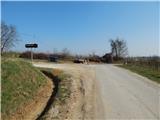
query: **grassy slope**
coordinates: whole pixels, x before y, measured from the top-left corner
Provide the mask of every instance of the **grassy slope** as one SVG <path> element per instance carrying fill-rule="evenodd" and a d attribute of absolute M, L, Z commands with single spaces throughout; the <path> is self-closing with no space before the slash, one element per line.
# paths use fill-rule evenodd
<path fill-rule="evenodd" d="M 150 79 L 151 80 L 156 81 L 154 82 L 160 83 L 160 71 L 156 71 L 151 69 L 147 67 L 144 67 L 132 65 L 119 65 L 119 66 L 130 70 L 141 75 L 146 77 Z"/>
<path fill-rule="evenodd" d="M 17 109 L 19 107 L 25 103 L 32 99 L 35 94 L 40 87 L 46 83 L 45 78 L 40 71 L 39 71 L 31 65 L 31 64 L 21 60 L 10 59 L 4 60 L 2 58 L 1 65 L 1 91 L 2 89 L 1 96 L 1 107 L 2 119 L 4 116 L 4 118 L 12 113 L 14 113 Z"/>

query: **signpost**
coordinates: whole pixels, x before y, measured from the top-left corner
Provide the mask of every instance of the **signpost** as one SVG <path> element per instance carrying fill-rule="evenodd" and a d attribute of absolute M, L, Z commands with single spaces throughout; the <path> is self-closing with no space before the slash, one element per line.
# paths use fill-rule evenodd
<path fill-rule="evenodd" d="M 27 48 L 31 48 L 31 60 L 33 63 L 33 55 L 32 48 L 38 48 L 38 44 L 34 43 L 35 44 L 25 44 L 26 49 Z"/>
<path fill-rule="evenodd" d="M 39 45 L 35 43 L 33 44 L 25 44 L 25 47 L 28 48 L 37 48 L 38 46 Z"/>

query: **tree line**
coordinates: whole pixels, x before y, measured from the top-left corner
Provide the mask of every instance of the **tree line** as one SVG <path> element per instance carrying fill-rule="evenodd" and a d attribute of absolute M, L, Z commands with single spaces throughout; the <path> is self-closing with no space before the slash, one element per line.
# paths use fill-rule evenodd
<path fill-rule="evenodd" d="M 11 25 L 7 25 L 5 22 L 1 22 L 1 53 L 5 52 L 12 48 L 12 47 L 16 45 L 17 41 L 19 41 L 19 38 L 17 30 L 15 26 Z M 117 38 L 116 40 L 112 39 L 108 42 L 110 42 L 111 49 L 111 53 L 112 55 L 115 59 L 116 60 L 122 59 L 122 58 L 126 57 L 126 56 L 128 53 L 127 44 L 126 46 L 126 41 L 125 41 L 122 39 Z M 66 48 L 62 50 L 63 55 L 64 57 L 71 56 L 69 50 Z M 96 59 L 100 59 L 101 58 L 97 55 L 91 55 L 90 53 L 89 57 L 93 59 L 95 59 L 95 61 L 99 61 Z M 43 56 L 41 53 L 40 56 Z M 27 54 L 24 54 L 21 56 L 25 55 Z"/>

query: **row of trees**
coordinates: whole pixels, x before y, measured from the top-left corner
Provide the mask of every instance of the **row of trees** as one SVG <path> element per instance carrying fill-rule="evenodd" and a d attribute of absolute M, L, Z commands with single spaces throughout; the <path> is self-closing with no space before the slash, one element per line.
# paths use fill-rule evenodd
<path fill-rule="evenodd" d="M 6 51 L 15 45 L 17 41 L 19 41 L 18 35 L 17 32 L 16 27 L 12 25 L 8 25 L 3 22 L 1 24 L 1 52 L 4 53 L 2 52 Z M 124 57 L 128 54 L 126 42 L 125 41 L 118 38 L 114 40 L 115 39 L 112 39 L 110 41 L 111 51 L 112 55 L 116 58 L 116 60 L 120 59 Z M 70 53 L 68 49 L 67 48 L 63 49 L 63 53 L 62 51 L 64 57 L 66 57 L 70 55 Z M 92 57 L 93 59 L 93 56 Z M 96 57 L 97 59 L 97 56 Z"/>

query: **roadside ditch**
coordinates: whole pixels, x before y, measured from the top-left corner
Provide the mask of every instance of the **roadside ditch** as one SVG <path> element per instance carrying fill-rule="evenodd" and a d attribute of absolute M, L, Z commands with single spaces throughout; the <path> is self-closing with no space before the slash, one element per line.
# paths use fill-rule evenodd
<path fill-rule="evenodd" d="M 46 105 L 46 106 L 39 116 L 38 116 L 36 120 L 41 120 L 58 119 L 64 119 L 62 118 L 66 117 L 67 109 L 64 109 L 65 105 L 66 107 L 66 102 L 70 96 L 70 89 L 71 83 L 70 76 L 64 73 L 60 70 L 56 69 L 41 69 L 41 72 L 45 75 L 51 80 L 53 85 L 54 85 L 51 96 L 50 97 Z"/>
<path fill-rule="evenodd" d="M 53 88 L 51 96 L 48 101 L 46 106 L 42 112 L 38 117 L 36 120 L 41 120 L 42 117 L 48 112 L 51 107 L 51 106 L 55 100 L 56 95 L 58 91 L 59 84 L 60 78 L 59 80 L 58 76 L 55 76 L 51 73 L 47 71 L 43 70 L 42 71 L 43 75 L 44 74 L 51 79 L 52 83 L 53 85 L 54 83 L 54 88 Z"/>

